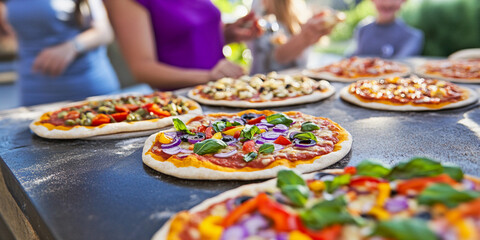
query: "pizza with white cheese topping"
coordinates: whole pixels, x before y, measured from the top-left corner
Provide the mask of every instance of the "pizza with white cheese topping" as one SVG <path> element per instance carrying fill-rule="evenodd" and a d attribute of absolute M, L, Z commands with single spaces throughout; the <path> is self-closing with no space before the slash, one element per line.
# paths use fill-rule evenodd
<path fill-rule="evenodd" d="M 341 98 L 351 103 L 367 108 L 396 111 L 426 111 L 456 108 L 468 105 L 477 102 L 478 97 L 476 92 L 468 88 L 462 87 L 450 82 L 436 79 L 426 79 L 415 76 L 405 78 L 396 77 L 377 80 L 361 80 L 351 84 L 341 90 L 340 94 Z"/>
<path fill-rule="evenodd" d="M 273 72 L 266 75 L 258 74 L 251 77 L 244 76 L 237 79 L 229 78 L 223 78 L 209 83 L 205 85 L 200 85 L 189 91 L 188 96 L 193 99 L 203 104 L 221 106 L 225 106 L 245 108 L 271 107 L 286 106 L 314 102 L 327 98 L 334 94 L 335 90 L 333 86 L 328 82 L 324 80 L 320 81 L 316 81 L 308 77 L 299 75 L 297 76 L 283 75 Z"/>

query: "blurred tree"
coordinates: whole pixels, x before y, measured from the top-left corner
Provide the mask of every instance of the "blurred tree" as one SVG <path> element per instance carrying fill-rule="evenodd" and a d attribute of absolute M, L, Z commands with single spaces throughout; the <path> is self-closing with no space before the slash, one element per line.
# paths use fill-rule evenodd
<path fill-rule="evenodd" d="M 423 31 L 425 35 L 424 55 L 433 56 L 447 56 L 455 51 L 467 48 L 476 48 L 480 47 L 480 0 L 409 0 L 405 5 L 402 12 L 403 19 L 409 24 Z"/>

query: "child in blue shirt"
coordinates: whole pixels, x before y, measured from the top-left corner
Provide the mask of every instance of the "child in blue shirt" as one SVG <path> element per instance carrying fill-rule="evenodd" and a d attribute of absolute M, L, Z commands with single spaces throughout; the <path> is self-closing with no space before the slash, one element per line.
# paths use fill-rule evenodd
<path fill-rule="evenodd" d="M 372 0 L 376 8 L 378 15 L 375 21 L 371 21 L 367 24 L 363 23 L 359 23 L 360 26 L 355 34 L 355 39 L 357 44 L 357 48 L 353 55 L 366 56 L 375 56 L 385 58 L 404 58 L 421 54 L 423 46 L 423 34 L 421 31 L 407 25 L 401 20 L 396 18 L 396 14 L 406 0 Z"/>

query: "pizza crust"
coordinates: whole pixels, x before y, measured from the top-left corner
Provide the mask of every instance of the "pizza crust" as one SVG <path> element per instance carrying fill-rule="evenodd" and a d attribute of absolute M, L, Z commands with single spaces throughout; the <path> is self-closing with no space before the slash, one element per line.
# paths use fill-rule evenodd
<path fill-rule="evenodd" d="M 268 101 L 262 102 L 252 102 L 241 100 L 216 100 L 204 98 L 199 95 L 194 93 L 195 88 L 188 92 L 188 97 L 200 103 L 208 105 L 225 106 L 231 107 L 246 108 L 256 108 L 277 107 L 286 106 L 316 102 L 329 97 L 335 93 L 335 88 L 331 85 L 329 85 L 325 92 L 316 91 L 309 95 L 307 95 L 285 99 L 285 100 Z"/>
<path fill-rule="evenodd" d="M 431 108 L 420 106 L 416 106 L 408 104 L 402 105 L 389 105 L 381 103 L 375 102 L 364 102 L 359 99 L 354 95 L 350 94 L 348 90 L 350 86 L 345 86 L 340 92 L 340 97 L 344 100 L 353 104 L 366 108 L 381 110 L 394 111 L 433 111 L 447 109 L 458 108 L 475 103 L 477 102 L 478 98 L 478 94 L 474 90 L 467 88 L 461 88 L 464 90 L 468 91 L 469 95 L 467 99 L 440 107 L 441 108 Z"/>
<path fill-rule="evenodd" d="M 464 83 L 480 83 L 480 79 L 471 79 L 457 78 L 445 77 L 440 75 L 434 74 L 430 74 L 426 73 L 425 69 L 421 66 L 415 69 L 415 73 L 421 77 L 426 78 L 442 80 L 453 82 Z"/>
<path fill-rule="evenodd" d="M 131 137 L 134 131 L 138 133 L 133 136 L 139 137 L 140 132 L 142 137 L 152 133 L 150 130 L 158 131 L 158 129 L 172 125 L 172 118 L 178 118 L 183 121 L 188 120 L 198 115 L 202 114 L 202 108 L 198 103 L 191 101 L 196 108 L 183 115 L 166 117 L 165 118 L 148 120 L 133 122 L 126 122 L 112 123 L 101 125 L 98 127 L 92 127 L 76 126 L 68 130 L 64 130 L 54 129 L 50 130 L 41 124 L 36 124 L 39 122 L 41 117 L 39 117 L 32 122 L 29 127 L 36 134 L 41 137 L 52 139 L 89 139 L 93 140 L 116 139 Z M 74 106 L 85 103 L 85 101 L 70 104 L 65 107 Z M 91 138 L 97 136 L 102 136 L 102 138 L 93 139 Z M 179 96 L 178 97 L 187 100 L 186 98 Z M 124 134 L 126 133 L 132 133 L 130 134 Z"/>
<path fill-rule="evenodd" d="M 172 163 L 168 161 L 159 161 L 153 158 L 148 152 L 154 144 L 157 133 L 150 136 L 146 141 L 143 149 L 142 158 L 145 164 L 155 170 L 165 174 L 174 176 L 179 178 L 190 179 L 221 180 L 227 179 L 244 180 L 264 179 L 276 177 L 277 172 L 283 169 L 291 169 L 303 173 L 319 170 L 327 167 L 337 162 L 347 155 L 351 148 L 352 142 L 352 137 L 350 133 L 344 129 L 343 130 L 349 137 L 340 143 L 341 149 L 322 156 L 321 156 L 312 163 L 308 164 L 300 164 L 293 168 L 288 168 L 285 166 L 277 166 L 272 168 L 249 172 L 225 172 L 202 167 L 177 167 Z"/>
<path fill-rule="evenodd" d="M 277 179 L 271 179 L 261 183 L 257 183 L 244 185 L 234 189 L 224 192 L 214 197 L 205 200 L 199 204 L 189 210 L 190 213 L 194 213 L 203 211 L 207 209 L 214 204 L 222 202 L 230 198 L 234 198 L 241 195 L 254 195 L 268 190 L 276 187 L 276 183 Z M 175 214 L 163 225 L 161 229 L 156 232 L 152 238 L 152 240 L 163 240 L 167 239 L 171 224 L 172 221 L 176 215 Z M 321 172 L 336 173 L 338 174 L 343 172 L 343 169 L 328 169 Z M 304 179 L 312 178 L 315 173 L 302 175 Z"/>
<path fill-rule="evenodd" d="M 353 82 L 359 80 L 378 80 L 393 77 L 403 77 L 408 75 L 411 74 L 411 68 L 404 64 L 400 64 L 404 67 L 408 69 L 407 71 L 403 72 L 387 74 L 381 76 L 375 77 L 369 77 L 349 78 L 339 77 L 329 72 L 318 72 L 312 69 L 305 70 L 303 73 L 307 76 L 311 78 L 319 79 L 323 79 L 331 81 L 346 82 Z M 399 64 L 401 63 L 396 63 Z"/>

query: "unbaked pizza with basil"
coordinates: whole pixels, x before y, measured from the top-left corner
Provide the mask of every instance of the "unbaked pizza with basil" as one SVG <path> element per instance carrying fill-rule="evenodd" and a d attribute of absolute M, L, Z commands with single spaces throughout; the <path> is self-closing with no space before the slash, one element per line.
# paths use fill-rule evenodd
<path fill-rule="evenodd" d="M 219 113 L 197 116 L 184 123 L 178 119 L 174 119 L 174 129 L 154 134 L 147 139 L 143 151 L 143 162 L 150 167 L 160 172 L 181 178 L 194 179 L 239 179 L 243 180 L 269 178 L 274 177 L 279 170 L 288 168 L 297 170 L 301 172 L 310 172 L 324 168 L 342 159 L 350 150 L 352 142 L 352 137 L 344 128 L 327 118 L 316 117 L 298 112 L 281 112 L 249 110 L 237 113 Z"/>
<path fill-rule="evenodd" d="M 293 76 L 277 74 L 276 72 L 272 72 L 267 75 L 258 74 L 251 77 L 245 76 L 237 79 L 229 78 L 223 78 L 205 85 L 200 85 L 189 91 L 188 96 L 193 99 L 203 104 L 247 108 L 270 107 L 286 106 L 314 102 L 327 98 L 334 94 L 335 90 L 333 86 L 325 80 L 317 81 L 302 75 Z"/>
<path fill-rule="evenodd" d="M 440 79 L 454 82 L 469 83 L 480 83 L 480 59 L 448 59 L 444 60 L 430 60 L 426 61 L 422 64 L 416 68 L 416 73 L 422 76 L 430 78 L 436 78 Z"/>
<path fill-rule="evenodd" d="M 361 80 L 351 84 L 341 90 L 340 94 L 341 98 L 351 103 L 367 108 L 395 111 L 423 111 L 456 108 L 468 105 L 477 102 L 478 94 L 474 91 L 468 88 L 462 87 L 450 82 L 441 80 L 420 78 L 414 75 L 407 78 L 396 77 L 377 80 Z"/>
<path fill-rule="evenodd" d="M 377 58 L 369 58 L 351 57 L 320 68 L 306 70 L 306 75 L 315 78 L 344 82 L 349 82 L 366 79 L 380 79 L 388 77 L 403 76 L 409 75 L 411 71 L 410 67 L 407 65 L 399 62 Z"/>
<path fill-rule="evenodd" d="M 154 240 L 165 239 L 169 240 L 178 239 L 187 240 L 206 239 L 213 240 L 252 239 L 265 240 L 270 239 L 293 240 L 456 240 L 473 240 L 480 239 L 480 182 L 476 179 L 464 175 L 461 169 L 424 158 L 414 158 L 393 167 L 389 167 L 375 161 L 364 161 L 355 167 L 351 166 L 344 169 L 332 170 L 301 176 L 290 170 L 280 170 L 277 178 L 263 183 L 247 185 L 226 192 L 205 201 L 190 210 L 181 212 L 173 216 L 154 236 Z"/>
<path fill-rule="evenodd" d="M 121 138 L 131 136 L 143 136 L 151 134 L 152 132 L 164 127 L 170 126 L 172 117 L 186 120 L 202 113 L 201 107 L 194 101 L 178 96 L 173 95 L 171 92 L 156 92 L 146 95 L 130 95 L 114 98 L 102 97 L 75 103 L 57 110 L 45 113 L 31 123 L 29 128 L 36 134 L 42 137 L 56 139 L 69 139 L 98 137 L 103 138 Z"/>

